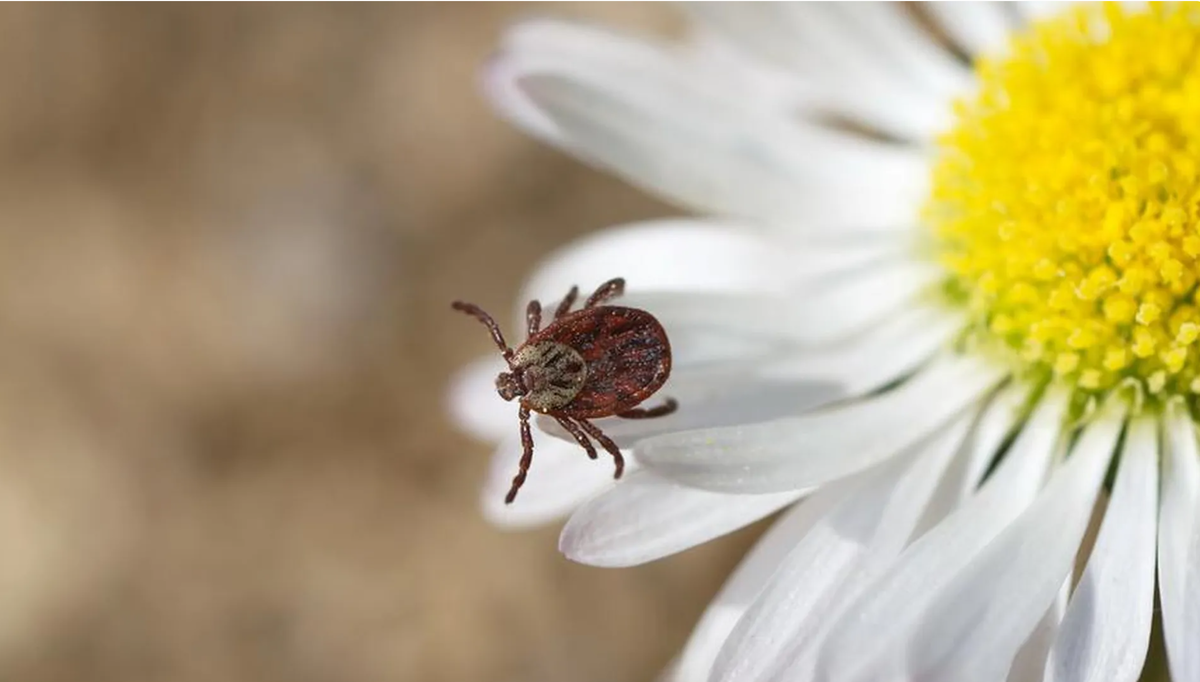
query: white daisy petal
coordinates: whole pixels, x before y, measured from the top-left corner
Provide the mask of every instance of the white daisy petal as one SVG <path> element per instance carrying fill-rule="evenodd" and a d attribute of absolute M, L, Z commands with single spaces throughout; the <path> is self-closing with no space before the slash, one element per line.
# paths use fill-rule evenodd
<path fill-rule="evenodd" d="M 1005 372 L 999 368 L 971 358 L 950 357 L 941 359 L 898 388 L 868 400 L 816 413 L 759 424 L 684 432 L 648 439 L 638 444 L 636 451 L 641 462 L 670 477 L 696 487 L 729 492 L 773 492 L 811 487 L 869 468 L 907 448 L 975 402 L 980 395 L 1000 380 Z"/>
<path fill-rule="evenodd" d="M 862 2 L 827 6 L 841 12 L 857 27 L 856 34 L 874 49 L 871 53 L 892 64 L 929 93 L 947 99 L 955 99 L 971 89 L 973 78 L 969 69 L 943 48 L 917 24 L 903 6 L 884 2 Z"/>
<path fill-rule="evenodd" d="M 906 233 L 865 235 L 857 239 L 852 235 L 797 235 L 795 247 L 786 249 L 784 257 L 788 267 L 783 275 L 786 290 L 793 290 L 812 285 L 833 277 L 855 272 L 863 272 L 883 264 L 911 259 L 916 247 L 912 235 Z"/>
<path fill-rule="evenodd" d="M 751 603 L 760 592 L 781 561 L 835 505 L 839 503 L 852 487 L 848 481 L 826 486 L 784 513 L 760 539 L 731 575 L 703 614 L 693 631 L 685 648 L 662 682 L 705 682 L 722 644 Z"/>
<path fill-rule="evenodd" d="M 900 312 L 844 344 L 816 349 L 805 349 L 785 354 L 761 364 L 753 371 L 762 377 L 791 378 L 831 382 L 843 388 L 848 396 L 857 396 L 878 389 L 910 373 L 941 349 L 961 327 L 962 320 L 940 309 L 917 306 Z"/>
<path fill-rule="evenodd" d="M 799 499 L 804 493 L 800 491 L 762 495 L 731 495 L 688 488 L 640 470 L 626 477 L 622 484 L 585 504 L 573 514 L 561 533 L 559 547 L 564 555 L 575 561 L 596 566 L 621 567 L 642 564 L 682 551 L 734 531 L 762 518 Z"/>
<path fill-rule="evenodd" d="M 991 54 L 998 54 L 1007 47 L 1010 34 L 1014 27 L 1014 19 L 1001 2 L 933 2 L 924 4 L 923 7 L 957 44 L 972 55 Z"/>
<path fill-rule="evenodd" d="M 884 325 L 896 311 L 921 307 L 914 299 L 927 289 L 939 276 L 937 270 L 924 264 L 901 262 L 880 265 L 868 272 L 833 280 L 790 295 L 739 293 L 716 294 L 648 293 L 627 296 L 621 303 L 650 311 L 662 322 L 672 338 L 673 352 L 677 350 L 683 365 L 695 357 L 707 363 L 713 360 L 711 353 L 697 354 L 692 346 L 721 349 L 725 360 L 733 359 L 725 349 L 759 352 L 770 350 L 773 342 L 801 343 L 810 346 L 833 344 L 868 331 L 874 325 Z M 680 336 L 691 333 L 685 342 Z"/>
<path fill-rule="evenodd" d="M 706 26 L 693 22 L 688 33 L 689 58 L 699 66 L 720 74 L 723 79 L 741 84 L 748 90 L 747 97 L 748 103 L 771 110 L 790 114 L 812 110 L 819 105 L 820 98 L 810 85 L 800 81 L 784 69 L 755 58 L 731 43 L 721 34 L 716 33 Z"/>
<path fill-rule="evenodd" d="M 822 665 L 830 680 L 844 680 L 866 664 L 884 659 L 896 649 L 901 637 L 916 626 L 935 594 L 942 590 L 997 534 L 1026 508 L 1039 489 L 1058 439 L 1068 400 L 1063 392 L 1052 391 L 1043 397 L 994 473 L 974 497 L 906 549 L 894 566 L 831 626 L 829 637 L 823 642 Z"/>
<path fill-rule="evenodd" d="M 1126 438 L 1117 477 L 1098 538 L 1086 568 L 1076 588 L 1046 669 L 1046 682 L 1132 682 L 1141 674 L 1148 646 L 1153 612 L 1157 499 L 1157 422 L 1149 417 L 1131 422 Z"/>
<path fill-rule="evenodd" d="M 776 246 L 731 223 L 696 219 L 662 219 L 635 223 L 608 229 L 575 241 L 547 257 L 523 287 L 518 300 L 518 307 L 522 317 L 526 302 L 532 298 L 542 301 L 544 308 L 558 303 L 573 285 L 578 285 L 584 298 L 595 287 L 616 276 L 625 277 L 627 291 L 675 291 L 692 293 L 773 290 L 778 288 L 777 274 L 787 265 L 778 258 Z"/>
<path fill-rule="evenodd" d="M 1186 660 L 1183 670 L 1192 677 L 1180 678 L 1191 680 L 1200 679 L 1200 651 L 1194 645 L 1200 632 L 1200 598 L 1196 588 L 1200 583 L 1200 527 L 1194 524 L 1188 548 L 1184 582 L 1186 588 L 1183 604 L 1183 616 L 1182 639 L 1186 644 Z M 1197 507 L 1193 507 L 1193 514 L 1197 514 Z"/>
<path fill-rule="evenodd" d="M 720 367 L 751 364 L 787 351 L 796 343 L 780 325 L 770 322 L 771 303 L 779 299 L 757 295 L 723 294 L 631 294 L 626 297 L 612 301 L 612 305 L 638 307 L 654 316 L 662 324 L 671 343 L 672 379 L 693 373 L 700 373 L 702 383 Z M 721 311 L 732 311 L 733 319 L 743 319 L 745 324 L 709 324 L 705 319 L 719 319 Z M 695 381 L 678 393 L 695 389 L 708 393 L 703 384 L 696 388 Z M 733 385 L 747 383 L 752 376 L 741 376 Z"/>
<path fill-rule="evenodd" d="M 1200 653 L 1193 644 L 1200 639 L 1200 599 L 1195 585 L 1200 584 L 1200 552 L 1196 551 L 1200 536 L 1200 525 L 1195 521 L 1200 513 L 1200 454 L 1197 449 L 1195 426 L 1187 407 L 1177 402 L 1168 405 L 1164 426 L 1166 449 L 1158 539 L 1158 579 L 1164 635 L 1173 680 L 1200 680 Z"/>
<path fill-rule="evenodd" d="M 534 138 L 560 148 L 568 147 L 568 142 L 554 121 L 541 110 L 520 87 L 518 78 L 530 68 L 525 58 L 508 58 L 493 57 L 484 68 L 481 89 L 499 115 Z"/>
<path fill-rule="evenodd" d="M 746 682 L 759 679 L 784 649 L 811 638 L 844 594 L 860 590 L 866 576 L 892 560 L 910 539 L 935 489 L 966 434 L 971 421 L 969 414 L 915 448 L 913 452 L 864 475 L 860 486 L 807 534 L 783 561 L 765 589 L 733 631 L 719 655 L 711 678 L 712 682 Z"/>
<path fill-rule="evenodd" d="M 909 233 L 870 235 L 797 235 L 793 238 L 776 239 L 771 242 L 769 253 L 758 256 L 764 264 L 774 266 L 772 282 L 776 291 L 792 291 L 851 274 L 866 273 L 879 266 L 911 261 L 918 246 Z M 748 224 L 716 223 L 730 229 L 747 231 L 752 229 Z"/>
<path fill-rule="evenodd" d="M 1044 674 L 1050 650 L 1058 634 L 1067 606 L 1070 595 L 1071 580 L 1069 576 L 1061 586 L 1054 600 L 1022 646 L 1018 650 L 1006 678 L 1006 682 L 1044 682 Z"/>
<path fill-rule="evenodd" d="M 679 407 L 673 414 L 652 419 L 636 419 L 608 418 L 592 422 L 623 448 L 646 438 L 689 429 L 732 425 L 760 421 L 806 412 L 850 396 L 843 387 L 833 382 L 817 380 L 784 381 L 759 379 L 749 374 L 739 377 L 722 374 L 711 379 L 698 376 L 691 380 L 687 376 L 672 377 L 656 396 L 644 404 L 651 407 L 667 397 L 677 400 Z M 560 439 L 574 441 L 570 435 L 549 417 L 538 416 L 538 428 Z"/>
<path fill-rule="evenodd" d="M 498 352 L 471 362 L 458 372 L 451 381 L 447 399 L 449 410 L 457 425 L 478 440 L 495 441 L 510 433 L 514 427 L 513 409 L 500 398 L 495 389 L 495 380 L 498 374 L 507 368 Z"/>
<path fill-rule="evenodd" d="M 671 336 L 673 349 L 688 355 L 688 343 L 680 339 L 682 334 L 725 338 L 730 337 L 820 345 L 842 340 L 858 333 L 869 336 L 878 328 L 888 328 L 890 322 L 907 325 L 912 323 L 903 312 L 914 310 L 927 321 L 937 322 L 939 338 L 947 326 L 953 326 L 961 319 L 958 315 L 938 314 L 922 304 L 899 306 L 922 291 L 937 277 L 935 270 L 920 265 L 897 263 L 893 266 L 880 266 L 872 272 L 845 278 L 822 287 L 788 296 L 750 293 L 694 294 L 667 292 L 632 293 L 613 303 L 644 309 L 654 314 Z"/>
<path fill-rule="evenodd" d="M 677 399 L 679 407 L 675 413 L 651 420 L 603 419 L 595 423 L 622 447 L 645 438 L 684 430 L 761 422 L 800 414 L 836 401 L 867 394 L 909 374 L 943 348 L 961 322 L 935 308 L 920 308 L 903 312 L 846 346 L 786 352 L 770 358 L 705 367 L 676 367 L 670 379 L 656 395 Z M 549 417 L 538 416 L 538 428 L 568 441 L 572 437 Z M 673 352 L 679 356 L 690 336 L 672 333 Z M 511 415 L 506 415 L 505 425 L 510 426 Z"/>
<path fill-rule="evenodd" d="M 838 342 L 869 327 L 915 297 L 940 277 L 936 269 L 920 263 L 911 262 L 882 265 L 869 272 L 805 292 L 793 301 L 788 319 L 793 323 L 793 338 L 814 345 Z"/>
<path fill-rule="evenodd" d="M 1027 398 L 1027 392 L 1023 386 L 1016 384 L 1006 387 L 996 396 L 982 415 L 973 435 L 971 448 L 965 460 L 965 468 L 958 499 L 965 500 L 975 493 L 984 478 L 1003 442 L 1015 429 L 1019 422 L 1022 408 Z"/>
<path fill-rule="evenodd" d="M 726 48 L 723 60 L 708 43 L 701 49 L 679 49 L 673 45 L 623 34 L 599 26 L 568 21 L 540 18 L 520 22 L 509 29 L 502 39 L 501 54 L 490 62 L 484 72 L 483 87 L 500 114 L 535 137 L 559 146 L 570 148 L 571 143 L 520 87 L 520 78 L 530 73 L 545 72 L 581 75 L 618 93 L 659 90 L 665 87 L 692 87 L 703 84 L 747 105 L 760 106 L 766 111 L 782 111 L 809 98 L 794 81 L 750 65 L 746 60 L 733 61 Z"/>
<path fill-rule="evenodd" d="M 1027 396 L 1025 388 L 1018 384 L 1011 384 L 999 390 L 982 411 L 962 452 L 952 463 L 951 467 L 936 491 L 914 535 L 919 538 L 960 507 L 973 495 L 1004 442 L 1014 430 L 1019 421 Z"/>
<path fill-rule="evenodd" d="M 686 355 L 691 355 L 686 343 L 678 342 L 681 335 L 744 338 L 748 341 L 758 340 L 758 346 L 765 346 L 769 343 L 794 342 L 799 333 L 794 331 L 801 323 L 787 296 L 771 293 L 695 293 L 646 291 L 630 294 L 613 303 L 643 309 L 652 313 L 663 325 L 671 337 L 673 354 L 677 350 Z"/>
<path fill-rule="evenodd" d="M 655 316 L 663 326 L 671 344 L 673 372 L 677 374 L 692 369 L 709 370 L 715 365 L 756 361 L 785 351 L 795 345 L 793 328 L 784 298 L 773 294 L 726 293 L 634 292 L 612 302 L 612 304 L 643 309 Z"/>
<path fill-rule="evenodd" d="M 927 682 L 959 682 L 964 679 L 997 679 L 1006 673 L 1017 651 L 1048 608 L 1071 568 L 1123 424 L 1124 404 L 1111 400 L 1101 415 L 1085 429 L 1067 461 L 1051 478 L 1044 491 L 1023 515 L 999 535 L 936 596 L 907 643 L 905 673 Z"/>
<path fill-rule="evenodd" d="M 792 69 L 800 79 L 815 82 L 827 103 L 846 115 L 900 138 L 926 140 L 946 126 L 950 116 L 945 98 L 919 91 L 901 78 L 904 70 L 896 68 L 895 55 L 881 49 L 859 30 L 843 9 L 820 3 L 793 5 L 782 3 L 716 3 L 690 3 L 693 15 L 708 29 L 725 35 L 747 52 Z"/>
<path fill-rule="evenodd" d="M 635 38 L 599 25 L 545 18 L 531 18 L 510 26 L 501 39 L 501 50 L 524 54 L 537 54 L 555 58 L 559 61 L 572 61 L 581 67 L 590 66 L 600 72 L 605 66 L 611 71 L 623 71 L 627 73 L 650 71 L 660 78 L 676 78 L 692 74 L 683 72 L 679 67 L 684 63 L 658 44 Z"/>
<path fill-rule="evenodd" d="M 673 374 L 681 374 L 694 371 L 707 376 L 714 372 L 714 367 L 722 368 L 737 365 L 751 364 L 773 356 L 788 348 L 786 341 L 765 336 L 757 336 L 738 329 L 704 328 L 676 328 L 667 328 L 672 352 Z M 696 382 L 689 382 L 689 387 L 677 391 L 681 393 L 697 389 L 706 396 L 708 392 L 704 386 L 696 386 Z M 747 384 L 750 377 L 746 376 L 740 381 L 731 382 L 734 386 Z"/>
<path fill-rule="evenodd" d="M 515 24 L 503 35 L 500 54 L 489 62 L 484 72 L 483 87 L 500 114 L 535 137 L 559 146 L 571 146 L 556 125 L 520 87 L 519 79 L 528 73 L 549 70 L 560 73 L 585 73 L 592 79 L 603 82 L 617 92 L 655 86 L 662 82 L 686 82 L 701 77 L 685 60 L 654 43 L 629 37 L 597 26 L 550 19 L 534 19 Z M 728 85 L 734 86 L 738 81 L 729 80 Z"/>
<path fill-rule="evenodd" d="M 748 108 L 723 95 L 701 92 L 697 88 L 667 87 L 636 93 L 619 93 L 585 75 L 536 70 L 519 77 L 517 85 L 554 122 L 574 153 L 682 206 L 709 213 L 750 218 L 796 230 L 821 232 L 909 230 L 928 189 L 927 162 L 919 153 Z"/>
<path fill-rule="evenodd" d="M 570 443 L 536 433 L 533 463 L 525 483 L 512 504 L 505 504 L 504 500 L 518 467 L 522 451 L 514 409 L 511 426 L 513 434 L 498 445 L 480 498 L 482 511 L 488 521 L 500 527 L 518 529 L 533 527 L 564 518 L 581 503 L 614 485 L 612 457 L 601 451 L 599 460 L 590 460 L 576 442 Z M 626 477 L 638 469 L 637 462 L 626 457 Z"/>

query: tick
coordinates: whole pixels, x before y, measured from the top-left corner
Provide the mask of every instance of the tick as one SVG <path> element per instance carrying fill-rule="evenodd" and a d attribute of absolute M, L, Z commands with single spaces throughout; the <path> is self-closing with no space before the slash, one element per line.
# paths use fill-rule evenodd
<path fill-rule="evenodd" d="M 556 309 L 549 326 L 541 328 L 541 304 L 533 299 L 526 308 L 527 339 L 514 350 L 507 345 L 495 319 L 475 305 L 456 300 L 451 307 L 475 317 L 488 328 L 510 369 L 497 376 L 495 383 L 499 395 L 507 402 L 519 397 L 519 422 L 523 456 L 504 502 L 511 503 L 524 482 L 532 462 L 533 444 L 529 419 L 532 411 L 554 418 L 575 439 L 592 460 L 598 455 L 590 439 L 594 439 L 614 458 L 614 478 L 621 478 L 625 462 L 617 445 L 589 420 L 609 416 L 637 419 L 659 417 L 676 411 L 678 404 L 673 398 L 651 409 L 636 407 L 660 389 L 670 374 L 672 358 L 669 341 L 661 324 L 645 310 L 602 304 L 624 293 L 625 279 L 617 277 L 601 285 L 576 312 L 571 311 L 580 291 L 574 285 Z"/>

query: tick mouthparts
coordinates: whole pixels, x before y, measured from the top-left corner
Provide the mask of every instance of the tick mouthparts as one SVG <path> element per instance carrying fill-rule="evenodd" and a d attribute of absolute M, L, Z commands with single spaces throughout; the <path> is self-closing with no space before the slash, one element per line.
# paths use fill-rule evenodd
<path fill-rule="evenodd" d="M 502 372 L 496 377 L 495 384 L 498 394 L 506 401 L 510 401 L 523 393 L 521 383 L 514 373 L 506 372 Z"/>

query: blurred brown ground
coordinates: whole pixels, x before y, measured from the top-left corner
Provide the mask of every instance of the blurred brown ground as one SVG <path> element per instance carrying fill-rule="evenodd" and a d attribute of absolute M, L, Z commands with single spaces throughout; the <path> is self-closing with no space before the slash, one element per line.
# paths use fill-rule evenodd
<path fill-rule="evenodd" d="M 528 140 L 493 117 L 477 93 L 476 74 L 505 24 L 531 13 L 596 17 L 624 26 L 670 31 L 678 20 L 660 6 L 397 5 L 393 6 L 148 6 L 10 5 L 0 9 L 0 625 L 0 681 L 339 681 L 619 682 L 651 679 L 665 664 L 750 538 L 745 534 L 641 569 L 608 571 L 570 564 L 555 552 L 557 528 L 521 534 L 490 529 L 477 514 L 477 493 L 490 449 L 455 432 L 443 414 L 445 381 L 460 364 L 491 349 L 482 331 L 449 311 L 447 301 L 460 296 L 506 312 L 524 274 L 542 255 L 590 229 L 670 211 L 633 190 Z"/>

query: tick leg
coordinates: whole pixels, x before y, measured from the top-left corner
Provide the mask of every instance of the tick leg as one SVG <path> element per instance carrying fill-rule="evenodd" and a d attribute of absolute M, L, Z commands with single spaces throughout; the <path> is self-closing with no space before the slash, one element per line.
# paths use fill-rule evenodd
<path fill-rule="evenodd" d="M 585 432 L 600 443 L 603 448 L 613 456 L 615 466 L 614 479 L 619 479 L 623 473 L 624 467 L 624 459 L 618 446 L 606 435 L 597 427 L 586 420 L 582 419 L 576 419 L 577 423 L 582 427 Z"/>
<path fill-rule="evenodd" d="M 523 454 L 519 464 L 519 470 L 514 478 L 510 489 L 505 498 L 505 504 L 511 504 L 514 500 L 518 491 L 526 480 L 527 472 L 531 465 L 533 452 L 533 444 L 529 420 L 530 412 L 526 407 L 521 407 L 519 413 L 520 430 Z"/>
<path fill-rule="evenodd" d="M 526 310 L 527 326 L 527 334 L 531 336 L 539 331 L 541 323 L 541 306 L 538 300 L 531 300 L 528 305 Z"/>
<path fill-rule="evenodd" d="M 590 308 L 600 304 L 614 297 L 624 294 L 625 280 L 622 278 L 614 278 L 601 285 L 597 289 L 586 301 L 584 308 Z"/>
<path fill-rule="evenodd" d="M 560 417 L 555 417 L 556 421 L 566 430 L 571 434 L 584 449 L 590 459 L 597 459 L 598 455 L 594 447 L 580 427 L 566 418 Z"/>
<path fill-rule="evenodd" d="M 566 315 L 574 304 L 578 296 L 578 286 L 572 286 L 569 292 L 556 309 L 554 317 L 556 320 Z"/>
<path fill-rule="evenodd" d="M 495 343 L 499 348 L 506 361 L 512 358 L 514 351 L 507 345 L 497 324 L 492 317 L 477 306 L 473 304 L 458 301 L 452 303 L 453 309 L 463 312 L 476 318 L 488 328 Z"/>
<path fill-rule="evenodd" d="M 617 414 L 618 417 L 629 419 L 643 419 L 654 418 L 667 415 L 675 412 L 678 407 L 677 401 L 672 398 L 667 398 L 664 404 L 658 406 L 653 408 L 634 408 Z"/>

